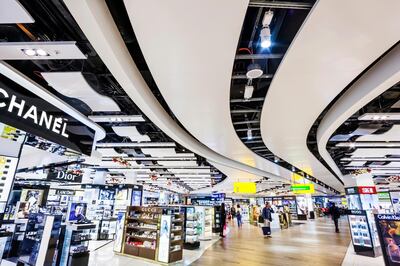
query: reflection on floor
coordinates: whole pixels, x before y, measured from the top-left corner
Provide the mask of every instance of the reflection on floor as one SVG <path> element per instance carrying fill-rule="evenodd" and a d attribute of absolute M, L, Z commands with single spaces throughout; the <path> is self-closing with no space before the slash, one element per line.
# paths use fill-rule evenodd
<path fill-rule="evenodd" d="M 110 243 L 90 253 L 89 266 L 122 266 L 131 265 L 150 266 L 161 265 L 154 262 L 149 261 L 121 255 L 114 254 L 113 249 L 114 242 Z M 194 250 L 184 250 L 183 253 L 184 258 L 182 262 L 173 264 L 174 266 L 178 266 L 189 265 L 199 258 L 204 252 L 208 248 L 218 241 L 219 237 L 215 237 L 213 240 L 207 241 L 202 241 L 200 249 Z"/>
<path fill-rule="evenodd" d="M 261 229 L 250 225 L 246 225 L 240 230 L 230 225 L 231 231 L 228 237 L 218 242 L 206 251 L 201 258 L 192 264 L 197 266 L 247 265 L 245 266 L 272 265 L 294 265 L 298 266 L 307 265 L 327 265 L 332 266 L 341 264 L 348 248 L 350 241 L 349 229 L 346 216 L 340 220 L 340 234 L 335 234 L 333 222 L 328 218 L 320 218 L 315 221 L 311 220 L 286 230 L 273 232 L 273 238 L 263 238 Z"/>
<path fill-rule="evenodd" d="M 375 258 L 364 256 L 356 255 L 354 251 L 354 249 L 352 243 L 350 243 L 345 257 L 343 261 L 342 266 L 383 266 L 385 265 L 383 257 L 384 256 L 380 256 Z"/>

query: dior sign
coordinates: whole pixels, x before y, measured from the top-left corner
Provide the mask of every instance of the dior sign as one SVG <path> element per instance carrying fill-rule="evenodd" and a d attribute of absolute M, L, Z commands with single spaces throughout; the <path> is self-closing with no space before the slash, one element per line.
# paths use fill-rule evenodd
<path fill-rule="evenodd" d="M 74 183 L 81 183 L 82 181 L 82 175 L 75 174 L 71 173 L 68 173 L 64 171 L 60 171 L 56 172 L 50 172 L 47 177 L 48 180 L 59 181 L 69 182 Z"/>

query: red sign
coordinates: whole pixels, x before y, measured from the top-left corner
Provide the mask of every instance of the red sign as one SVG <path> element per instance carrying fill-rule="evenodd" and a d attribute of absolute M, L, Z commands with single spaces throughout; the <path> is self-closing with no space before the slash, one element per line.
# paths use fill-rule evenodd
<path fill-rule="evenodd" d="M 376 187 L 374 186 L 361 186 L 363 187 L 358 187 L 359 194 L 377 194 Z"/>

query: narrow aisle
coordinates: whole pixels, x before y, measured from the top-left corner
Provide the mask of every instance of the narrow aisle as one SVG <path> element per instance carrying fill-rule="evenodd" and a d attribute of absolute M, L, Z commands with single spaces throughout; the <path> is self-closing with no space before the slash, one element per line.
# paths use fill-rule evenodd
<path fill-rule="evenodd" d="M 231 231 L 228 237 L 216 243 L 204 253 L 202 257 L 191 265 L 207 266 L 238 265 L 254 266 L 257 265 L 294 265 L 298 266 L 305 265 L 328 265 L 330 266 L 341 265 L 351 240 L 348 227 L 347 218 L 343 217 L 340 221 L 340 234 L 335 234 L 332 220 L 328 218 L 320 218 L 315 221 L 304 221 L 304 224 L 295 225 L 289 229 L 272 232 L 272 238 L 264 238 L 261 232 L 261 228 L 246 224 L 240 230 L 232 224 L 228 224 Z"/>

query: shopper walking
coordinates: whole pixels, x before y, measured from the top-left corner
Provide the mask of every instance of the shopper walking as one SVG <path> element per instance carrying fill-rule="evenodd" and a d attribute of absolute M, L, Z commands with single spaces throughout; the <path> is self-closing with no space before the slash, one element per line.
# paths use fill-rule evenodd
<path fill-rule="evenodd" d="M 226 216 L 225 203 L 221 203 L 220 218 L 221 223 L 220 234 L 221 237 L 225 237 L 224 234 L 224 230 L 226 227 Z"/>
<path fill-rule="evenodd" d="M 242 222 L 242 211 L 240 206 L 238 203 L 236 211 L 236 216 L 239 229 L 240 228 L 241 228 L 243 223 Z"/>
<path fill-rule="evenodd" d="M 271 234 L 271 230 L 272 214 L 274 211 L 271 207 L 270 203 L 268 202 L 266 202 L 264 207 L 262 211 L 262 216 L 264 220 L 264 223 L 262 228 L 263 232 L 263 235 L 267 237 L 272 237 Z"/>
<path fill-rule="evenodd" d="M 331 215 L 333 222 L 334 220 L 335 228 L 335 232 L 338 233 L 339 233 L 338 221 L 341 215 L 340 212 L 339 208 L 334 204 L 336 203 L 332 203 L 331 208 L 330 206 L 329 212 Z"/>

